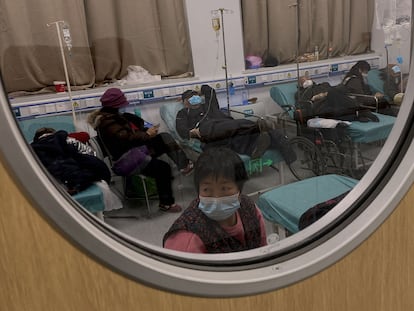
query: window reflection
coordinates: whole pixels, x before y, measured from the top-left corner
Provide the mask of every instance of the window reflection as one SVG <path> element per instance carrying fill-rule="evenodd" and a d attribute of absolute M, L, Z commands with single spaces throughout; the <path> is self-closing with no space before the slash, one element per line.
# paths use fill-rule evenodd
<path fill-rule="evenodd" d="M 375 11 L 374 0 L 367 0 L 355 2 L 349 5 L 342 1 L 299 1 L 288 5 L 284 2 L 272 0 L 256 2 L 241 0 L 242 11 L 244 47 L 246 56 L 247 69 L 251 68 L 257 61 L 251 57 L 261 58 L 261 66 L 267 67 L 282 64 L 300 62 L 310 62 L 347 55 L 354 55 L 371 52 L 371 32 Z"/>
<path fill-rule="evenodd" d="M 362 101 L 355 89 L 346 91 L 363 106 L 365 111 L 352 114 L 353 120 L 346 120 L 330 115 L 328 120 L 320 120 L 321 113 L 309 112 L 319 99 L 313 97 L 327 92 L 316 92 L 304 102 L 305 94 L 294 97 L 298 89 L 297 76 L 314 79 L 313 86 L 318 86 L 328 82 L 336 86 L 341 84 L 345 75 L 336 75 L 333 65 L 325 75 L 321 76 L 315 71 L 301 71 L 272 86 L 261 85 L 262 93 L 255 88 L 248 89 L 247 105 L 232 105 L 230 114 L 243 131 L 243 137 L 228 132 L 219 134 L 233 139 L 223 141 L 222 137 L 213 142 L 228 147 L 239 154 L 249 179 L 243 187 L 237 185 L 237 193 L 223 193 L 228 205 L 240 204 L 251 206 L 245 195 L 257 205 L 255 212 L 259 222 L 247 223 L 244 214 L 232 213 L 230 224 L 211 224 L 211 228 L 196 228 L 201 237 L 193 247 L 202 252 L 235 251 L 258 247 L 274 241 L 295 233 L 317 220 L 331 210 L 356 184 L 367 171 L 378 154 L 394 123 L 404 89 L 406 78 L 399 64 L 394 63 L 380 69 L 377 65 L 357 73 L 360 85 L 374 96 L 382 92 L 385 101 L 383 106 L 373 98 L 374 103 Z M 120 160 L 128 150 L 120 139 L 111 137 L 94 122 L 88 126 L 87 119 L 93 109 L 98 108 L 104 115 L 94 115 L 102 121 L 111 108 L 100 110 L 101 101 L 88 106 L 87 100 L 75 103 L 83 109 L 76 112 L 82 131 L 87 131 L 90 136 L 89 144 L 102 153 L 101 157 L 114 172 L 108 191 L 123 200 L 123 208 L 114 210 L 115 198 L 111 209 L 104 206 L 105 222 L 138 239 L 160 246 L 183 250 L 189 243 L 178 237 L 173 243 L 174 234 L 170 230 L 183 231 L 192 215 L 179 216 L 183 210 L 193 211 L 197 205 L 193 200 L 202 201 L 211 208 L 224 205 L 211 198 L 217 195 L 199 195 L 202 191 L 191 175 L 192 166 L 211 141 L 201 137 L 203 130 L 198 123 L 212 110 L 228 119 L 229 111 L 222 109 L 225 104 L 222 92 L 211 106 L 209 95 L 216 90 L 223 92 L 222 86 L 203 88 L 200 84 L 190 90 L 200 95 L 200 101 L 209 111 L 198 111 L 194 108 L 199 102 L 189 103 L 189 98 L 180 96 L 186 87 L 180 85 L 174 94 L 175 99 L 162 102 L 160 111 L 149 101 L 139 106 L 138 95 L 128 92 L 123 96 L 131 103 L 126 109 L 130 116 L 125 122 L 137 123 L 127 130 L 118 127 L 120 137 L 126 136 L 126 132 L 158 137 L 163 144 L 135 143 L 138 150 L 132 157 L 144 160 L 130 171 L 124 172 Z M 313 10 L 306 4 L 308 14 L 300 24 L 303 31 L 298 53 L 307 59 L 298 59 L 295 43 L 295 24 L 288 28 L 292 33 L 285 32 L 286 27 L 272 27 L 271 39 L 265 47 L 250 40 L 245 41 L 246 54 L 276 56 L 272 66 L 297 61 L 321 60 L 332 57 L 364 53 L 370 50 L 370 35 L 373 11 L 368 9 L 368 19 L 360 16 L 349 11 L 341 12 L 353 20 L 347 29 L 359 29 L 352 39 L 335 36 L 335 28 L 324 26 L 332 22 L 332 12 L 337 13 L 344 8 L 328 6 L 323 11 L 325 19 L 314 19 Z M 116 80 L 128 71 L 126 64 L 135 64 L 143 47 L 124 33 L 116 34 L 110 40 L 104 30 L 103 19 L 84 15 L 89 24 L 72 22 L 72 50 L 64 53 L 69 60 L 70 82 L 76 91 Z M 9 47 L 3 56 L 6 66 L 2 68 L 10 96 L 24 102 L 20 95 L 35 91 L 55 91 L 51 84 L 62 77 L 61 66 L 55 33 L 49 29 L 43 28 L 48 48 L 35 41 L 32 48 Z M 152 63 L 152 51 L 144 58 L 143 63 L 155 65 L 156 70 L 150 71 L 161 77 L 192 72 L 187 29 L 177 22 L 180 32 L 175 38 L 173 50 L 158 48 L 165 52 Z M 20 118 L 20 123 L 28 141 L 32 140 L 34 131 L 46 125 L 58 130 L 62 130 L 61 104 L 53 104 L 53 108 L 43 107 L 26 108 L 33 114 L 51 114 L 45 118 Z M 244 38 L 248 40 L 253 16 L 249 12 L 257 12 L 260 8 L 246 9 L 250 2 L 243 1 Z M 170 111 L 195 114 L 200 118 L 181 127 L 175 116 L 168 115 Z M 277 106 L 276 112 L 255 115 L 255 110 L 263 102 Z M 226 235 L 216 246 L 204 246 L 212 228 L 218 228 L 214 241 Z M 39 80 L 26 63 L 38 63 L 43 75 Z M 333 30 L 326 39 L 318 38 L 320 28 Z M 284 46 L 279 45 L 281 33 L 276 29 L 284 29 L 284 35 L 290 35 Z M 75 197 L 84 207 L 88 206 L 93 195 L 86 198 Z M 239 237 L 236 242 L 229 234 L 235 223 Z M 152 90 L 144 90 L 141 95 L 146 99 L 156 95 Z M 198 213 L 197 223 L 207 223 L 207 218 Z M 184 8 L 179 6 L 179 20 L 183 19 Z M 363 0 L 358 6 L 368 7 L 371 2 Z M 128 15 L 128 7 L 119 6 L 123 14 Z M 73 125 L 73 129 L 65 129 L 68 133 L 81 131 Z M 278 20 L 270 17 L 267 25 L 273 25 Z M 318 125 L 316 130 L 307 124 L 309 120 Z M 312 25 L 311 30 L 306 31 L 302 23 Z M 194 242 L 194 232 L 185 236 Z M 330 124 L 328 128 L 320 127 L 322 121 Z M 94 213 L 103 211 L 96 207 L 89 209 Z M 116 85 L 126 91 L 130 85 Z M 210 124 L 203 129 L 211 132 L 213 128 Z M 94 11 L 93 4 L 88 3 L 90 13 Z M 310 90 L 302 84 L 301 93 Z M 180 38 L 187 42 L 177 47 Z M 39 24 L 49 22 L 45 16 Z M 228 158 L 212 157 L 225 162 Z M 250 245 L 251 232 L 256 233 Z M 157 136 L 157 123 L 162 123 Z M 348 62 L 350 70 L 356 62 Z M 167 110 L 167 117 L 163 117 L 163 109 Z M 140 37 L 139 42 L 151 41 Z M 43 55 L 54 55 L 46 60 Z M 271 3 L 268 9 L 279 5 Z M 294 17 L 284 24 L 293 23 Z M 253 46 L 260 52 L 248 49 Z M 235 97 L 241 92 L 235 89 Z M 237 201 L 233 197 L 240 192 Z M 299 197 L 308 199 L 298 202 Z M 87 47 L 88 38 L 92 47 Z M 33 50 L 37 53 L 26 53 Z"/>
<path fill-rule="evenodd" d="M 160 6 L 152 2 L 107 3 L 103 5 L 100 1 L 75 1 L 70 5 L 62 3 L 46 6 L 40 11 L 36 2 L 24 1 L 26 10 L 22 11 L 20 5 L 15 3 L 1 4 L 2 18 L 2 71 L 7 92 L 15 96 L 35 92 L 47 92 L 54 91 L 53 81 L 65 80 L 62 69 L 62 61 L 60 56 L 59 39 L 54 26 L 57 22 L 60 29 L 67 26 L 66 32 L 62 33 L 63 47 L 67 62 L 70 84 L 74 90 L 83 89 L 126 78 L 128 74 L 135 75 L 135 66 L 140 65 L 140 72 L 147 70 L 149 75 L 168 76 L 189 75 L 193 72 L 187 27 L 182 21 L 186 20 L 183 1 L 174 0 Z M 27 21 L 29 27 L 20 23 L 14 16 L 19 16 L 21 20 Z M 174 16 L 173 20 L 168 16 Z"/>

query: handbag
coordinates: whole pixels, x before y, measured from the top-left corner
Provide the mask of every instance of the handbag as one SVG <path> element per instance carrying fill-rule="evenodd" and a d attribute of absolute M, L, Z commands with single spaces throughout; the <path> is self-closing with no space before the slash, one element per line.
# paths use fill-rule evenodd
<path fill-rule="evenodd" d="M 148 150 L 147 146 L 143 145 L 144 146 L 135 147 L 131 149 L 125 153 L 117 160 L 112 164 L 112 169 L 114 173 L 120 176 L 128 176 L 140 173 L 148 164 L 152 158 L 149 154 L 149 150 Z"/>

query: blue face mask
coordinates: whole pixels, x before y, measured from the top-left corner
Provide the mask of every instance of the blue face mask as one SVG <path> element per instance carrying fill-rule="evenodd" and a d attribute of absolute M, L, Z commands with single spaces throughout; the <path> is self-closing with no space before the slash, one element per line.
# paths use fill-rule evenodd
<path fill-rule="evenodd" d="M 213 220 L 218 221 L 223 221 L 231 216 L 240 208 L 239 193 L 229 196 L 217 198 L 213 197 L 205 197 L 199 196 L 200 201 L 198 207 L 207 217 Z"/>
<path fill-rule="evenodd" d="M 192 105 L 198 105 L 202 103 L 202 98 L 198 95 L 193 95 L 192 97 L 188 99 L 188 102 Z"/>

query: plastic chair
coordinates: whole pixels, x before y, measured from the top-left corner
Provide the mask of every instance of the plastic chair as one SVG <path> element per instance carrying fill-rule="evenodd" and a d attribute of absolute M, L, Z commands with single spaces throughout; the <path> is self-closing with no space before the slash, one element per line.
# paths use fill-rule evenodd
<path fill-rule="evenodd" d="M 128 185 L 127 181 L 128 177 L 126 176 L 120 176 L 115 174 L 112 169 L 112 158 L 102 140 L 99 136 L 95 136 L 90 138 L 90 144 L 95 151 L 96 151 L 97 157 L 101 158 L 107 164 L 110 169 L 112 173 L 112 177 L 118 177 L 122 178 L 122 196 L 126 199 L 131 199 L 128 195 L 127 189 Z M 137 174 L 141 182 L 144 193 L 144 197 L 148 211 L 148 215 L 151 215 L 151 208 L 149 200 L 150 200 L 148 191 L 147 187 L 147 183 L 148 177 L 142 174 Z"/>

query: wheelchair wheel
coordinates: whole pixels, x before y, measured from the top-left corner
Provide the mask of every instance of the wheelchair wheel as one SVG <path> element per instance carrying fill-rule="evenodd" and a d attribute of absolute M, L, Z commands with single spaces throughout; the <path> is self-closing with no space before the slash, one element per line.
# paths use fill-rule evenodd
<path fill-rule="evenodd" d="M 325 162 L 319 150 L 315 144 L 308 139 L 304 137 L 297 136 L 290 139 L 289 143 L 296 154 L 296 160 L 289 165 L 290 170 L 295 177 L 300 180 L 324 174 L 326 169 Z"/>

